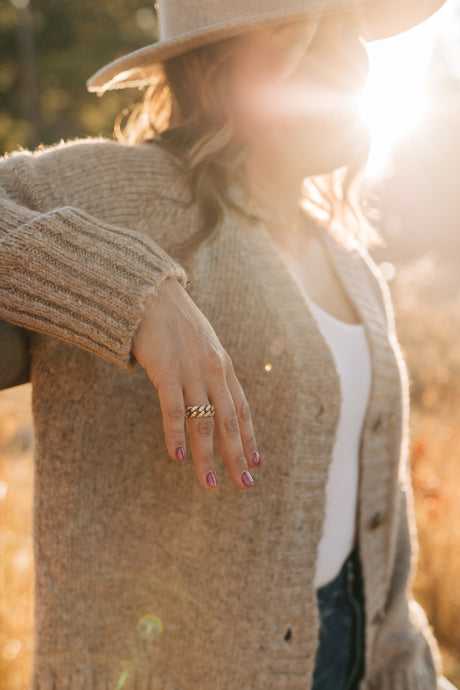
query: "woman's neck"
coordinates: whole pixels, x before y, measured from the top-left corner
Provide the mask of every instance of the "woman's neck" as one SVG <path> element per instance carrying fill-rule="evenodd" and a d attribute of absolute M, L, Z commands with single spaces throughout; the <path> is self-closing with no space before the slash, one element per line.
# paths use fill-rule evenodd
<path fill-rule="evenodd" d="M 303 177 L 300 173 L 295 171 L 293 166 L 284 166 L 265 160 L 255 156 L 248 156 L 246 163 L 246 172 L 250 195 L 256 205 L 262 209 L 273 221 L 268 228 L 275 242 L 283 246 L 294 241 L 300 226 L 300 215 L 299 204 Z"/>

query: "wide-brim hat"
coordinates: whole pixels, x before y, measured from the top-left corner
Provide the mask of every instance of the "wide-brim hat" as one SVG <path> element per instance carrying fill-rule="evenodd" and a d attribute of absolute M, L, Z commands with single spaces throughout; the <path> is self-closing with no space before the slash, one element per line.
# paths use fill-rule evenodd
<path fill-rule="evenodd" d="M 382 39 L 405 31 L 428 18 L 443 4 L 445 0 L 160 0 L 157 5 L 159 40 L 111 62 L 96 72 L 87 82 L 88 90 L 102 93 L 108 90 L 144 86 L 155 81 L 159 73 L 159 66 L 165 61 L 196 48 L 260 28 L 337 12 L 352 13 L 356 18 L 361 34 L 366 41 Z"/>

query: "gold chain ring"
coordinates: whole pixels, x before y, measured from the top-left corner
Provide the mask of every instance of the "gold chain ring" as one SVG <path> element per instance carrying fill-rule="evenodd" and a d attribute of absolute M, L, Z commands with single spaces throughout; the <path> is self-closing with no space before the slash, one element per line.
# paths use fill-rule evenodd
<path fill-rule="evenodd" d="M 213 417 L 215 414 L 215 407 L 210 403 L 205 404 L 190 406 L 185 406 L 185 415 L 184 415 L 186 419 L 194 418 Z"/>

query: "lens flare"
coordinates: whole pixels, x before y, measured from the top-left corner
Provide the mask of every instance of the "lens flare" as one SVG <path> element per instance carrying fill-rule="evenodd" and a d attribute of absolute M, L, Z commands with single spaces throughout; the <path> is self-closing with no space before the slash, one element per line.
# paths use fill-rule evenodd
<path fill-rule="evenodd" d="M 152 614 L 146 614 L 137 621 L 135 630 L 136 634 L 130 644 L 129 658 L 124 664 L 117 682 L 115 690 L 123 690 L 130 679 L 137 671 L 142 662 L 151 657 L 153 646 L 158 638 L 162 635 L 164 627 L 162 621 L 159 617 Z M 130 683 L 129 687 L 133 687 Z"/>
<path fill-rule="evenodd" d="M 370 64 L 370 72 L 361 100 L 360 111 L 371 132 L 372 146 L 367 169 L 368 177 L 379 177 L 385 170 L 395 144 L 404 137 L 415 132 L 424 120 L 431 105 L 425 89 L 426 80 L 436 45 L 445 34 L 447 25 L 451 23 L 453 3 L 447 2 L 445 6 L 431 18 L 413 29 L 395 37 L 374 42 L 367 45 Z M 458 15 L 458 3 L 455 9 Z"/>
<path fill-rule="evenodd" d="M 163 632 L 163 624 L 162 620 L 158 616 L 147 614 L 140 618 L 137 624 L 136 629 L 142 639 L 148 640 L 159 637 Z"/>

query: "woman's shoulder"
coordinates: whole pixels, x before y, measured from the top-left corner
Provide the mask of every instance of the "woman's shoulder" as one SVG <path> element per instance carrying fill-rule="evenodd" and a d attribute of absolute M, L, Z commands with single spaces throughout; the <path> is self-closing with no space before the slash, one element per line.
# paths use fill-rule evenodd
<path fill-rule="evenodd" d="M 122 143 L 111 139 L 99 138 L 83 138 L 68 141 L 64 141 L 48 146 L 41 145 L 33 151 L 21 149 L 6 155 L 2 160 L 2 164 L 12 168 L 23 165 L 55 166 L 60 169 L 67 168 L 73 172 L 95 168 L 99 170 L 116 166 L 118 174 L 124 170 L 128 171 L 146 167 L 161 174 L 173 173 L 177 174 L 184 168 L 180 158 L 156 143 L 154 140 L 135 144 Z"/>
<path fill-rule="evenodd" d="M 129 144 L 102 138 L 87 138 L 62 142 L 49 146 L 42 146 L 33 151 L 21 150 L 5 156 L 0 163 L 0 185 L 9 193 L 16 191 L 28 192 L 32 202 L 34 197 L 46 196 L 49 201 L 63 202 L 67 196 L 72 197 L 77 186 L 82 191 L 98 193 L 101 189 L 110 190 L 112 194 L 121 188 L 135 190 L 140 194 L 145 190 L 161 194 L 166 188 L 170 194 L 179 198 L 186 194 L 185 185 L 184 166 L 179 157 L 166 150 L 155 142 L 145 142 L 137 144 Z"/>

